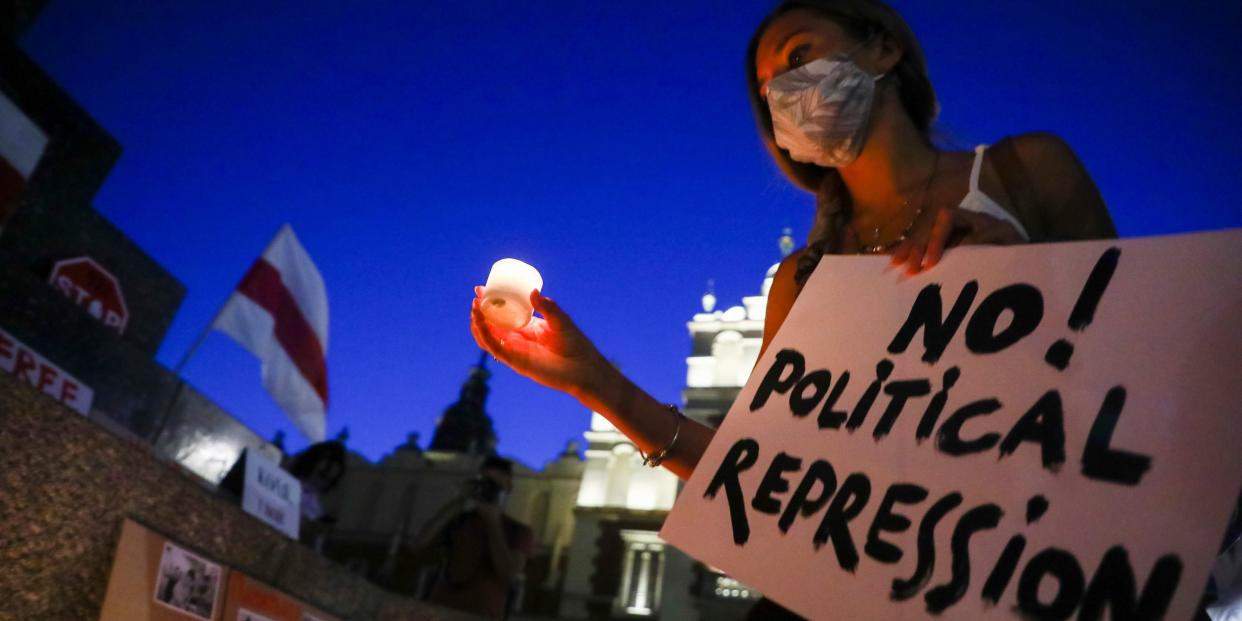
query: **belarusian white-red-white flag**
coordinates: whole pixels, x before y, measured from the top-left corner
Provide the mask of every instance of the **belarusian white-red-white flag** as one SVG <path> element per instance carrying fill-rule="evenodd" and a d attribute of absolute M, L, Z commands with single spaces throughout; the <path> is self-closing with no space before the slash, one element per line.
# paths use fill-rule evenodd
<path fill-rule="evenodd" d="M 291 227 L 285 224 L 259 259 L 255 262 L 224 306 L 212 327 L 229 335 L 262 361 L 262 377 L 265 388 L 301 431 L 314 443 L 324 440 L 328 391 L 325 358 L 328 341 L 328 307 L 324 283 L 319 272 L 297 239 Z"/>
<path fill-rule="evenodd" d="M 25 115 L 17 105 L 7 97 L 0 93 L 0 226 L 4 223 L 11 211 L 14 201 L 35 169 L 45 150 L 48 143 L 48 136 Z"/>

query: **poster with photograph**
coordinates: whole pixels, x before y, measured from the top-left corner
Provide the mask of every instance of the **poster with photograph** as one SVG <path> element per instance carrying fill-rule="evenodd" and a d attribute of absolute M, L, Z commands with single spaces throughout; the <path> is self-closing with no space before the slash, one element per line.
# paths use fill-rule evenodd
<path fill-rule="evenodd" d="M 217 621 L 228 618 L 224 616 L 224 586 L 227 582 L 229 570 L 217 562 L 190 551 L 133 520 L 128 519 L 123 522 L 99 621 Z"/>
<path fill-rule="evenodd" d="M 188 613 L 192 616 L 209 621 L 213 618 L 220 589 L 222 570 L 220 566 L 187 551 L 169 542 L 165 542 L 163 548 L 154 596 L 156 602 L 174 609 Z"/>

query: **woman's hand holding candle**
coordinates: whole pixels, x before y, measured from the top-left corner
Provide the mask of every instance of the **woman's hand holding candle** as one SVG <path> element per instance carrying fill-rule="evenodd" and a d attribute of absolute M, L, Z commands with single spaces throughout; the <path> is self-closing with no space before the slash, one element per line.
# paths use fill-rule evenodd
<path fill-rule="evenodd" d="M 471 331 L 480 347 L 522 375 L 551 388 L 565 392 L 581 400 L 597 398 L 601 388 L 609 384 L 609 374 L 616 371 L 557 304 L 536 290 L 530 292 L 528 302 L 543 317 L 533 317 L 521 328 L 507 329 L 489 321 L 484 313 L 485 291 L 484 287 L 476 287 L 471 316 Z"/>
<path fill-rule="evenodd" d="M 636 386 L 609 362 L 557 304 L 537 290 L 530 292 L 529 303 L 543 317 L 534 317 L 520 329 L 505 329 L 488 322 L 483 311 L 484 287 L 476 287 L 471 314 L 471 330 L 479 346 L 520 374 L 548 387 L 564 392 L 574 397 L 586 407 L 605 416 L 641 450 L 648 454 L 668 449 L 675 437 L 677 443 L 662 465 L 684 479 L 690 475 L 713 435 L 712 430 L 692 420 L 678 420 L 666 407 Z"/>

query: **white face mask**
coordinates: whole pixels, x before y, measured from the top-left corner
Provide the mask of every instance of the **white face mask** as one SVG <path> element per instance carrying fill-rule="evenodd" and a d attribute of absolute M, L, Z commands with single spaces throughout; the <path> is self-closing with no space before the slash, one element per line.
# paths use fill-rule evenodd
<path fill-rule="evenodd" d="M 826 167 L 843 167 L 854 161 L 861 152 L 868 133 L 876 83 L 884 74 L 873 77 L 847 58 L 818 59 L 777 76 L 767 84 L 767 100 L 772 118 L 776 144 L 788 151 L 792 160 Z"/>

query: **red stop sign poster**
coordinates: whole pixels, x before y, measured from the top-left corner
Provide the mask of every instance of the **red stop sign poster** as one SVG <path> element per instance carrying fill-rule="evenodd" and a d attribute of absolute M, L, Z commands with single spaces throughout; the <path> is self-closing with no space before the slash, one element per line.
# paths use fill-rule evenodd
<path fill-rule="evenodd" d="M 128 321 L 128 310 L 118 280 L 110 273 L 89 257 L 79 257 L 60 261 L 55 264 L 50 277 L 50 283 L 72 301 L 91 315 L 119 333 L 123 333 Z"/>

